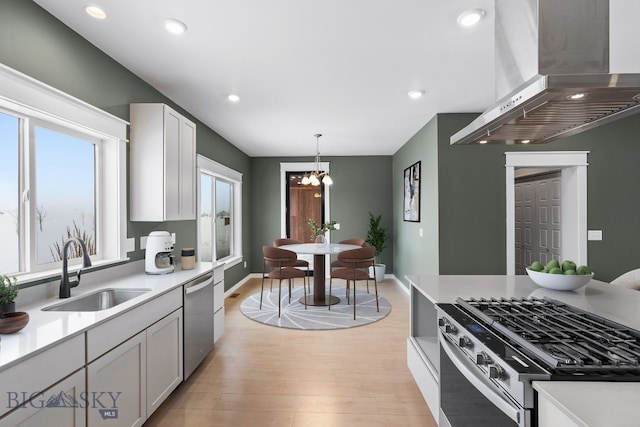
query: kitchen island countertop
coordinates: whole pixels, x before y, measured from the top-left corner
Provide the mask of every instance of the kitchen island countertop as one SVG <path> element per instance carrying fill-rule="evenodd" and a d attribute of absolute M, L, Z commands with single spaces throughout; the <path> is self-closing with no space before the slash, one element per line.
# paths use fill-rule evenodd
<path fill-rule="evenodd" d="M 601 316 L 640 331 L 640 292 L 638 291 L 596 280 L 590 281 L 588 285 L 575 291 L 557 291 L 539 287 L 527 276 L 481 275 L 423 275 L 406 277 L 414 288 L 434 303 L 453 303 L 458 298 L 521 298 L 532 297 L 541 298 L 548 297 Z M 541 403 L 541 426 L 547 425 L 608 427 L 637 426 L 640 422 L 640 382 L 632 382 L 536 381 L 532 384 L 539 395 Z M 549 416 L 553 417 L 549 425 Z"/>

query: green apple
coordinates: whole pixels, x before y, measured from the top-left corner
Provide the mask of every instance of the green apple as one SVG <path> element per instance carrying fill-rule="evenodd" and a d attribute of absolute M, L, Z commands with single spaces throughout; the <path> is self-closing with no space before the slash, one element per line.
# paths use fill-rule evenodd
<path fill-rule="evenodd" d="M 576 271 L 576 263 L 570 260 L 566 260 L 562 263 L 561 267 L 563 271 L 572 270 Z"/>
<path fill-rule="evenodd" d="M 576 270 L 576 273 L 579 275 L 589 275 L 593 272 L 591 270 L 588 266 L 584 265 L 580 265 Z"/>
<path fill-rule="evenodd" d="M 529 268 L 534 271 L 539 272 L 544 270 L 544 266 L 538 261 L 534 261 Z"/>

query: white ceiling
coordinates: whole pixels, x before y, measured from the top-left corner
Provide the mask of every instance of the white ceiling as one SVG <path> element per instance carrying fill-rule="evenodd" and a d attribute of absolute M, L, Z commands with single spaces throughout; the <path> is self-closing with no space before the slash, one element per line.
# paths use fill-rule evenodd
<path fill-rule="evenodd" d="M 481 112 L 494 102 L 493 0 L 134 0 L 96 0 L 91 3 L 101 7 L 109 15 L 103 20 L 92 19 L 85 12 L 86 0 L 33 0 L 53 15 L 250 156 L 312 156 L 315 152 L 315 133 L 321 133 L 320 150 L 322 155 L 389 155 L 394 153 L 438 112 Z M 461 28 L 455 20 L 460 13 L 473 7 L 487 10 L 487 16 L 474 28 Z M 188 31 L 178 36 L 167 33 L 163 26 L 164 18 L 176 18 L 187 24 Z M 415 89 L 426 91 L 426 95 L 416 101 L 406 94 Z M 225 98 L 230 93 L 237 93 L 242 99 L 234 105 Z"/>

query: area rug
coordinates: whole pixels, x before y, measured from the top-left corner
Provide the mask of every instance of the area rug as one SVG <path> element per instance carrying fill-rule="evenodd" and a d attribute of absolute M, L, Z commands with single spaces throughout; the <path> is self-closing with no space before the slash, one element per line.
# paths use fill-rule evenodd
<path fill-rule="evenodd" d="M 292 293 L 290 305 L 289 303 L 288 290 L 283 283 L 282 296 L 282 315 L 278 318 L 278 293 L 277 286 L 274 282 L 274 289 L 270 293 L 266 283 L 263 299 L 262 311 L 259 307 L 260 299 L 260 292 L 247 297 L 241 304 L 240 308 L 243 314 L 257 322 L 272 326 L 294 329 L 311 330 L 326 330 L 347 328 L 366 325 L 382 319 L 391 312 L 391 304 L 383 297 L 379 297 L 380 312 L 376 311 L 375 293 L 368 294 L 365 290 L 356 290 L 356 320 L 353 319 L 353 305 L 348 305 L 344 288 L 332 288 L 332 294 L 340 298 L 340 303 L 331 306 L 331 311 L 325 306 L 305 306 L 298 301 L 304 294 L 302 286 L 296 286 Z"/>

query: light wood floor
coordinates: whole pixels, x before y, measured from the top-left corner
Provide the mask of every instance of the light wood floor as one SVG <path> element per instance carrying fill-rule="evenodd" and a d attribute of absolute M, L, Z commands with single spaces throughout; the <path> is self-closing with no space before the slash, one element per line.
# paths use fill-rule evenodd
<path fill-rule="evenodd" d="M 301 331 L 266 326 L 248 319 L 238 309 L 243 299 L 260 290 L 260 279 L 252 279 L 237 291 L 239 296 L 225 299 L 225 334 L 216 344 L 215 348 L 188 380 L 179 387 L 147 422 L 144 426 L 255 426 L 328 427 L 417 426 L 436 427 L 435 422 L 407 367 L 406 344 L 408 329 L 409 296 L 389 279 L 379 284 L 379 293 L 391 302 L 392 311 L 386 318 L 374 324 L 342 330 L 322 331 Z"/>

